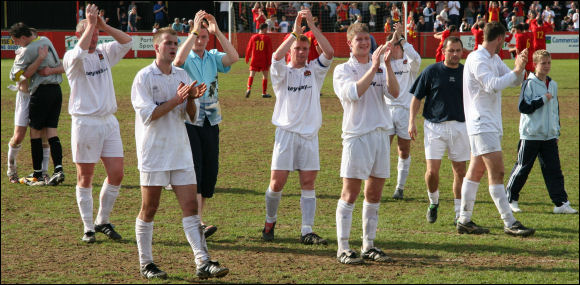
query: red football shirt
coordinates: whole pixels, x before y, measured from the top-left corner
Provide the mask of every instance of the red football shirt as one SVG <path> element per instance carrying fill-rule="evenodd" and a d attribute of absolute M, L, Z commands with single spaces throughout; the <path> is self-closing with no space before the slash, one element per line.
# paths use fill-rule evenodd
<path fill-rule="evenodd" d="M 250 66 L 250 70 L 258 71 L 267 70 L 271 64 L 272 52 L 272 45 L 271 40 L 269 36 L 265 34 L 254 34 L 250 39 L 246 49 L 245 60 L 247 64 L 251 57 Z"/>
<path fill-rule="evenodd" d="M 513 4 L 514 8 L 516 8 L 516 14 L 515 12 L 516 17 L 523 17 L 524 15 L 524 4 L 518 1 L 518 2 Z"/>
<path fill-rule="evenodd" d="M 479 44 L 480 46 L 483 42 L 483 31 L 478 29 L 477 27 L 473 27 L 471 30 L 471 31 L 475 38 L 475 43 L 474 50 L 477 50 L 478 46 Z"/>
<path fill-rule="evenodd" d="M 494 8 L 490 7 L 489 10 L 489 21 L 487 22 L 499 22 L 499 17 L 500 9 L 498 8 Z"/>
<path fill-rule="evenodd" d="M 535 19 L 530 22 L 530 28 L 534 36 L 533 42 L 534 50 L 546 49 L 546 39 L 545 37 L 546 33 L 551 32 L 553 31 L 552 27 L 549 23 L 544 23 L 542 26 L 538 26 L 536 19 Z"/>
<path fill-rule="evenodd" d="M 256 9 L 252 9 L 253 16 L 253 20 L 254 20 L 256 26 L 256 30 L 259 31 L 259 27 L 263 22 L 264 24 L 266 20 L 265 16 L 260 16 L 260 15 L 259 11 L 262 10 L 258 8 Z"/>
<path fill-rule="evenodd" d="M 442 51 L 443 46 L 443 42 L 444 42 L 446 38 L 450 36 L 450 31 L 448 30 L 444 30 L 441 35 L 441 39 L 438 47 L 436 51 L 436 62 L 444 61 L 445 57 Z"/>

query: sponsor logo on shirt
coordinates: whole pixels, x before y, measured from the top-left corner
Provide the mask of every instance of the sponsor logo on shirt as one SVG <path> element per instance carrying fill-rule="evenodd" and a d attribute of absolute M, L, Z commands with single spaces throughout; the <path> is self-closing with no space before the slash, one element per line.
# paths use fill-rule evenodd
<path fill-rule="evenodd" d="M 380 67 L 377 71 L 377 73 L 383 73 L 382 67 L 381 69 Z"/>
<path fill-rule="evenodd" d="M 408 60 L 406 58 L 403 62 L 403 64 L 407 64 L 408 62 Z"/>
<path fill-rule="evenodd" d="M 456 82 L 456 80 L 454 76 L 450 76 L 449 78 L 449 82 L 454 82 L 452 83 Z"/>
<path fill-rule="evenodd" d="M 160 102 L 156 101 L 155 102 L 155 103 L 158 107 L 159 106 L 167 102 L 167 101 Z"/>
<path fill-rule="evenodd" d="M 304 76 L 310 76 L 311 75 L 311 71 L 310 70 L 306 70 L 304 73 Z"/>
<path fill-rule="evenodd" d="M 293 87 L 289 86 L 287 91 L 296 92 L 310 88 L 312 88 L 312 86 L 305 85 L 301 85 L 303 86 Z"/>
<path fill-rule="evenodd" d="M 104 56 L 100 53 L 98 53 L 99 60 L 104 60 Z"/>
<path fill-rule="evenodd" d="M 370 86 L 378 87 L 382 87 L 383 85 L 380 83 L 378 83 L 374 81 L 372 82 L 371 82 Z"/>
<path fill-rule="evenodd" d="M 86 74 L 88 76 L 96 76 L 101 74 L 107 71 L 108 71 L 108 67 L 105 67 L 105 68 L 95 71 L 87 71 Z"/>
<path fill-rule="evenodd" d="M 399 76 L 405 73 L 409 73 L 409 71 L 407 70 L 402 70 L 400 71 L 396 71 L 393 73 L 397 76 Z"/>

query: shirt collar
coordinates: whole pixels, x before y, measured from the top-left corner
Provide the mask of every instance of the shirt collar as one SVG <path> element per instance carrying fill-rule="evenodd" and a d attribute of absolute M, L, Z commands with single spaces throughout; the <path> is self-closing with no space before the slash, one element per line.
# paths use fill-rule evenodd
<path fill-rule="evenodd" d="M 193 59 L 196 59 L 203 60 L 203 59 L 199 57 L 197 53 L 196 53 L 192 50 L 191 49 L 190 53 Z M 207 50 L 204 50 L 204 53 L 203 58 L 205 59 L 207 54 Z"/>
<path fill-rule="evenodd" d="M 492 56 L 486 48 L 484 48 L 481 44 L 480 46 L 481 48 L 478 47 L 478 50 L 481 50 L 481 53 L 488 58 L 492 58 Z"/>
<path fill-rule="evenodd" d="M 163 73 L 159 68 L 154 60 L 152 64 L 151 63 L 152 69 L 153 74 L 158 75 L 163 75 Z M 175 66 L 171 65 L 171 74 L 175 74 L 176 72 Z"/>

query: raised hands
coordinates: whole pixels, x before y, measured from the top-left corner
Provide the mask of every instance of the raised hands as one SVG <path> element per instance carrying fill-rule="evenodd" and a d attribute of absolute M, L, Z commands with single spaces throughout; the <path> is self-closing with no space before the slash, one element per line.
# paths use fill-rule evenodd
<path fill-rule="evenodd" d="M 296 19 L 294 23 L 293 32 L 297 35 L 301 35 L 303 32 L 305 28 L 306 27 L 302 27 L 302 19 L 306 16 L 305 13 L 306 10 L 302 10 L 298 12 L 297 15 Z"/>
<path fill-rule="evenodd" d="M 378 68 L 380 65 L 381 60 L 381 56 L 383 56 L 387 48 L 387 44 L 383 44 L 383 45 L 378 46 L 376 50 L 373 52 L 372 56 L 372 60 L 373 68 L 378 69 Z"/>
<path fill-rule="evenodd" d="M 94 4 L 88 4 L 86 8 L 86 19 L 88 20 L 88 24 L 91 25 L 98 25 L 98 16 L 98 7 Z"/>
<path fill-rule="evenodd" d="M 203 21 L 205 17 L 206 13 L 204 10 L 200 10 L 195 14 L 193 30 L 191 31 L 199 33 L 201 27 L 205 27 Z"/>
<path fill-rule="evenodd" d="M 219 30 L 217 23 L 217 22 L 214 16 L 208 13 L 206 13 L 204 17 L 207 20 L 208 24 L 207 28 L 209 33 L 213 35 L 214 34 Z"/>
<path fill-rule="evenodd" d="M 521 53 L 517 55 L 515 62 L 515 66 L 514 71 L 518 72 L 518 73 L 523 71 L 524 70 L 528 60 L 528 55 L 529 51 L 526 47 Z"/>

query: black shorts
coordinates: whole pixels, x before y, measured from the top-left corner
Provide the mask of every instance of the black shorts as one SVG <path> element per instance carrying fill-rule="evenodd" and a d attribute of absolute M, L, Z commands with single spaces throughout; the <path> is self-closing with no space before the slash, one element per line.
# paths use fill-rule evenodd
<path fill-rule="evenodd" d="M 39 86 L 33 94 L 31 94 L 29 109 L 30 127 L 34 129 L 39 130 L 46 128 L 57 128 L 61 111 L 62 101 L 62 94 L 60 85 L 56 84 L 45 84 Z"/>
<path fill-rule="evenodd" d="M 192 151 L 197 182 L 197 191 L 203 198 L 211 198 L 215 191 L 215 187 L 217 180 L 219 164 L 219 125 L 211 126 L 207 118 L 206 117 L 203 127 L 196 126 L 185 123 Z"/>

